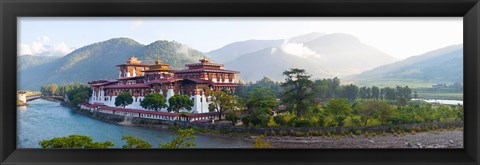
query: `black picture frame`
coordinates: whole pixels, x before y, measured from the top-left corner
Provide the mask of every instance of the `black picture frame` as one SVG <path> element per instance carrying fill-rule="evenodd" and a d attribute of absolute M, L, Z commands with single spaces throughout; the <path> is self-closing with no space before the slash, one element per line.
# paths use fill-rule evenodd
<path fill-rule="evenodd" d="M 203 0 L 199 1 L 191 0 L 161 0 L 157 1 L 149 0 L 103 0 L 97 1 L 87 0 L 83 1 L 73 0 L 0 0 L 0 7 L 1 16 L 0 23 L 1 52 L 0 59 L 0 164 L 184 164 L 305 164 L 458 164 L 479 164 L 479 118 L 479 71 L 480 5 L 478 0 L 342 0 L 304 0 L 296 1 L 274 0 Z M 464 25 L 464 93 L 465 124 L 464 129 L 464 149 L 190 149 L 164 150 L 160 149 L 138 150 L 110 149 L 89 150 L 79 149 L 16 149 L 16 105 L 17 25 L 17 17 L 24 17 L 57 16 L 61 17 L 70 16 L 140 16 L 144 17 L 159 16 L 187 16 L 200 17 L 207 16 L 236 17 L 240 16 L 251 17 L 259 16 L 276 17 L 280 16 L 299 17 L 314 17 L 318 16 L 341 17 L 345 16 L 360 17 L 397 17 L 401 16 L 414 17 L 422 16 L 429 17 L 463 17 Z"/>

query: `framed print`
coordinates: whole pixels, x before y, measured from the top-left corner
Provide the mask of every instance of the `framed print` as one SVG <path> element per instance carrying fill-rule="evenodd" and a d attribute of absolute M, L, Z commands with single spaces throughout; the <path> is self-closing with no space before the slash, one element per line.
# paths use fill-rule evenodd
<path fill-rule="evenodd" d="M 1 28 L 2 40 L 1 73 L 1 164 L 74 164 L 83 163 L 106 164 L 178 164 L 217 163 L 250 164 L 259 163 L 274 164 L 281 163 L 304 164 L 319 163 L 342 164 L 370 164 L 374 163 L 407 164 L 478 164 L 478 73 L 479 1 L 341 1 L 197 1 L 105 1 L 93 2 L 73 1 L 5 1 L 0 4 L 2 9 Z"/>

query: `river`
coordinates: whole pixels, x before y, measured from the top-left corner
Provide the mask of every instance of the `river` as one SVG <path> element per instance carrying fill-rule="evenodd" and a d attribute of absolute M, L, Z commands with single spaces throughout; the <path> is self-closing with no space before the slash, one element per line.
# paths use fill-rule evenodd
<path fill-rule="evenodd" d="M 425 101 L 429 103 L 447 104 L 448 105 L 459 105 L 457 104 L 463 105 L 463 101 L 459 100 L 450 100 L 434 99 L 411 99 L 414 100 L 420 100 Z"/>
<path fill-rule="evenodd" d="M 41 99 L 39 99 L 28 102 L 28 106 L 21 106 L 17 108 L 17 148 L 40 148 L 38 141 L 75 134 L 91 136 L 94 141 L 111 141 L 115 144 L 114 148 L 120 148 L 126 143 L 121 140 L 122 136 L 131 135 L 149 142 L 154 147 L 158 147 L 159 144 L 167 142 L 173 139 L 176 135 L 176 131 L 166 130 L 157 130 L 141 127 L 125 126 L 113 124 L 92 119 L 77 113 L 68 107 L 63 106 L 58 102 L 54 102 Z M 244 140 L 213 136 L 197 135 L 196 141 L 197 148 L 248 148 L 254 146 L 249 142 Z"/>

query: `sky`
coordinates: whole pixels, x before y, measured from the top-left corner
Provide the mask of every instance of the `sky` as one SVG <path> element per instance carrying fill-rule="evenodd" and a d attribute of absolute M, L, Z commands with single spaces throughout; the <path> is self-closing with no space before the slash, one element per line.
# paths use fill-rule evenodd
<path fill-rule="evenodd" d="M 65 55 L 76 49 L 90 44 L 107 40 L 112 38 L 127 37 L 146 45 L 158 40 L 173 40 L 191 47 L 202 52 L 206 52 L 220 48 L 230 43 L 253 39 L 285 39 L 313 32 L 332 33 L 347 33 L 355 36 L 362 42 L 388 54 L 398 59 L 404 59 L 411 56 L 418 55 L 446 46 L 463 43 L 463 21 L 462 17 L 362 17 L 270 17 L 251 18 L 243 17 L 205 17 L 201 18 L 187 17 L 99 17 L 18 17 L 18 55 L 30 54 L 36 55 L 48 52 L 52 55 Z"/>

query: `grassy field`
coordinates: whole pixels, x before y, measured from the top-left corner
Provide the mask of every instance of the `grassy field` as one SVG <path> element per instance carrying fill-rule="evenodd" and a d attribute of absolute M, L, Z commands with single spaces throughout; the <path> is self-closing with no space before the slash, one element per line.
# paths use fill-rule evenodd
<path fill-rule="evenodd" d="M 435 89 L 431 86 L 436 83 L 429 82 L 425 82 L 420 80 L 412 79 L 391 79 L 384 78 L 380 79 L 368 79 L 342 80 L 342 84 L 350 84 L 352 83 L 360 87 L 365 86 L 369 87 L 374 86 L 381 88 L 387 87 L 406 86 L 418 92 L 419 98 L 428 99 L 444 99 L 459 100 L 463 100 L 463 92 L 458 90 L 450 89 Z M 445 83 L 448 84 L 450 83 Z"/>
<path fill-rule="evenodd" d="M 342 84 L 350 84 L 352 83 L 360 87 L 363 86 L 368 86 L 368 87 L 372 86 L 376 86 L 381 88 L 386 87 L 407 86 L 411 88 L 430 88 L 435 83 L 420 81 L 422 80 L 410 79 L 388 79 L 385 78 L 381 79 L 352 79 L 350 80 L 346 79 L 342 79 Z"/>
<path fill-rule="evenodd" d="M 439 99 L 456 100 L 463 100 L 463 93 L 451 93 L 433 92 L 419 92 L 418 94 L 419 98 L 428 99 Z"/>

